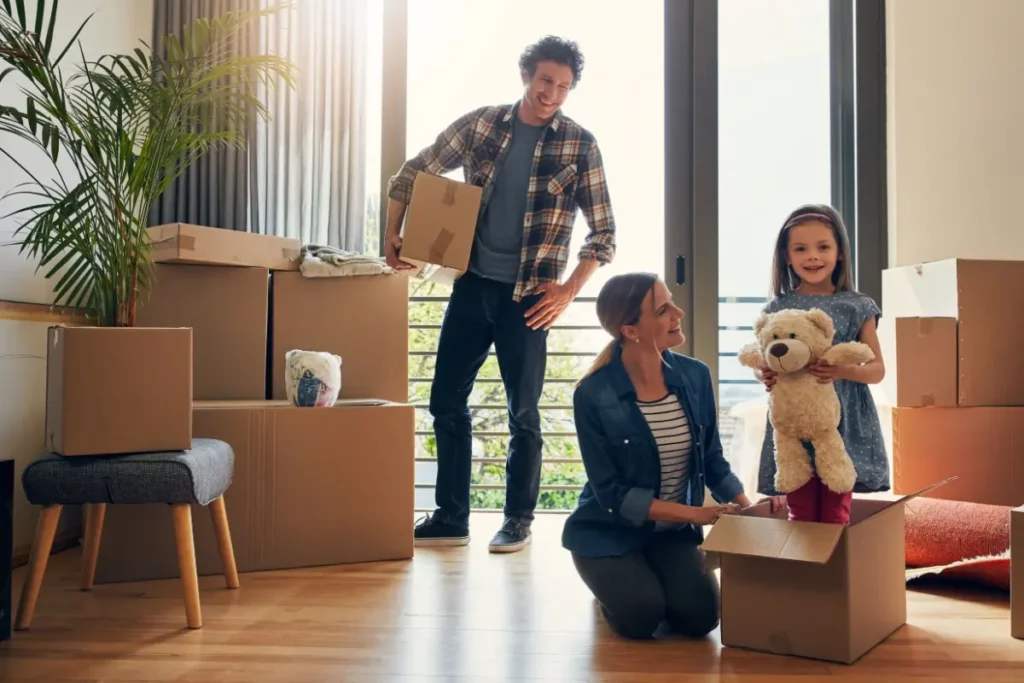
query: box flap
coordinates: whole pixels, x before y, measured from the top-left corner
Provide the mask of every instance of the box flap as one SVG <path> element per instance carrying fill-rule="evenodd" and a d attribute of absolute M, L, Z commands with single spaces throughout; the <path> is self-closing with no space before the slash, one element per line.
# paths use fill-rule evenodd
<path fill-rule="evenodd" d="M 912 499 L 920 496 L 938 487 L 957 479 L 956 474 L 944 480 L 937 482 L 917 491 L 889 502 L 885 505 L 863 519 L 855 523 L 860 524 L 865 520 L 898 505 L 903 504 Z"/>
<path fill-rule="evenodd" d="M 845 529 L 843 525 L 805 522 L 792 522 L 782 519 L 728 515 L 720 518 L 710 530 L 701 548 L 708 552 L 808 562 L 823 564 L 829 560 Z"/>

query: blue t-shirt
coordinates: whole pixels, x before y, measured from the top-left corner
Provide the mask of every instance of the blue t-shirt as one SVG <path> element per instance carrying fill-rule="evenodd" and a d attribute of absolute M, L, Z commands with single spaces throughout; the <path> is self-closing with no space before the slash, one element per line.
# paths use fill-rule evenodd
<path fill-rule="evenodd" d="M 478 224 L 471 254 L 470 271 L 477 275 L 502 282 L 515 284 L 520 266 L 528 190 L 532 173 L 534 152 L 547 126 L 528 125 L 519 120 L 518 116 L 513 116 L 511 141 L 497 172 L 491 196 L 484 214 Z"/>
<path fill-rule="evenodd" d="M 890 478 L 888 460 L 877 410 L 868 384 L 837 379 L 833 383 L 841 403 L 841 418 L 839 430 L 857 473 L 857 480 L 854 491 L 864 493 L 890 490 Z M 769 302 L 764 309 L 765 314 L 787 309 L 822 309 L 832 318 L 835 329 L 834 344 L 857 341 L 863 324 L 872 317 L 877 322 L 881 314 L 877 304 L 868 296 L 855 292 L 838 292 L 834 294 L 818 295 L 787 293 Z M 758 480 L 758 491 L 764 495 L 779 495 L 774 488 L 775 465 L 773 428 L 768 420 L 762 449 Z M 808 451 L 813 455 L 813 448 L 808 444 L 804 444 Z"/>

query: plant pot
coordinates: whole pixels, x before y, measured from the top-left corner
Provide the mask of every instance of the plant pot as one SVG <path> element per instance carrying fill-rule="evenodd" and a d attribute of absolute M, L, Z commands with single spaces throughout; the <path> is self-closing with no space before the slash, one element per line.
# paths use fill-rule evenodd
<path fill-rule="evenodd" d="M 65 456 L 109 455 L 129 453 L 183 450 L 191 447 L 192 417 L 192 328 L 76 327 L 55 326 L 48 329 L 46 432 L 46 449 Z"/>

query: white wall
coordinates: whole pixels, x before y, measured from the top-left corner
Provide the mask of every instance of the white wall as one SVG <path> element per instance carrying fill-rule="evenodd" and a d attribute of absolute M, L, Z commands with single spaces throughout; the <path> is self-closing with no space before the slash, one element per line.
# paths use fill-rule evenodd
<path fill-rule="evenodd" d="M 153 9 L 151 0 L 76 0 L 59 4 L 54 45 L 62 49 L 88 15 L 93 15 L 80 37 L 83 52 L 90 61 L 104 54 L 128 52 L 140 46 L 139 40 L 151 41 Z M 35 263 L 30 263 L 12 247 L 0 246 L 0 299 L 37 303 L 52 303 L 52 285 L 42 277 L 43 273 L 35 273 Z M 52 165 L 46 157 L 27 143 L 4 134 L 0 140 L 4 149 L 10 151 L 34 174 L 47 178 L 52 176 Z M 23 171 L 5 156 L 0 155 L 0 195 L 28 179 Z M 24 109 L 23 81 L 11 74 L 0 85 L 0 102 Z M 0 245 L 6 245 L 12 241 L 17 220 L 0 218 Z M 75 46 L 61 64 L 66 78 L 73 74 L 73 65 L 80 62 L 79 51 Z M 19 197 L 0 200 L 0 216 L 27 204 Z M 34 20 L 36 2 L 25 2 L 31 26 Z"/>
<path fill-rule="evenodd" d="M 46 323 L 0 319 L 0 459 L 14 458 L 16 462 L 14 546 L 17 552 L 31 544 L 37 512 L 25 500 L 20 481 L 23 466 L 41 456 L 44 448 Z M 94 59 L 102 54 L 126 52 L 138 46 L 140 38 L 149 42 L 152 28 L 152 2 L 148 0 L 77 0 L 59 5 L 55 42 L 62 47 L 89 13 L 96 12 L 80 38 L 87 58 Z M 0 247 L 0 299 L 36 303 L 52 303 L 52 287 L 15 248 Z M 52 167 L 46 159 L 26 144 L 4 135 L 0 143 L 35 173 L 49 173 Z M 0 195 L 24 180 L 24 173 L 5 157 L 0 157 Z M 0 87 L 0 102 L 15 104 L 22 100 L 19 83 L 9 76 Z M 0 244 L 11 242 L 15 221 L 0 219 Z M 80 61 L 77 51 L 63 61 L 65 76 L 70 75 L 72 64 Z M 7 213 L 18 204 L 12 200 L 0 202 L 0 215 Z M 75 511 L 70 511 L 64 529 L 77 522 Z M 35 2 L 26 2 L 27 7 L 34 13 Z"/>
<path fill-rule="evenodd" d="M 888 108 L 890 265 L 906 265 L 951 257 L 1024 259 L 1024 226 L 1017 206 L 1024 186 L 1024 0 L 888 0 L 887 5 L 887 78 Z"/>

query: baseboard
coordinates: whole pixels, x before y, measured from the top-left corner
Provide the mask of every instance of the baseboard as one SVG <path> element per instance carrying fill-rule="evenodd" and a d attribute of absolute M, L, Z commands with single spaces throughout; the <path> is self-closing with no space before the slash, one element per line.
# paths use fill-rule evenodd
<path fill-rule="evenodd" d="M 56 535 L 52 544 L 51 555 L 78 546 L 85 531 L 81 528 L 76 528 Z M 12 565 L 15 569 L 28 564 L 31 553 L 31 545 L 14 548 Z"/>

